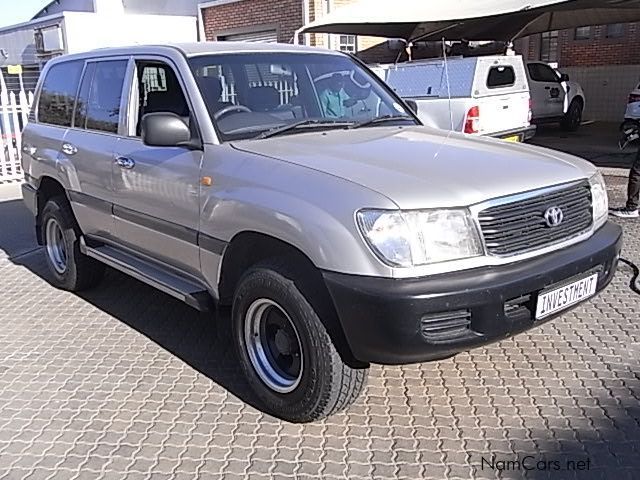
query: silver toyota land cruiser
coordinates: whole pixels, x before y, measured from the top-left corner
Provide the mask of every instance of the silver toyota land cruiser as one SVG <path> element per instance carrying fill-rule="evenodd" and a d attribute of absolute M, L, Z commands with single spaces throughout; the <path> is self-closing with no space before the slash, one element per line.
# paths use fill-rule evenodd
<path fill-rule="evenodd" d="M 231 315 L 211 315 L 211 321 L 231 321 L 239 360 L 265 411 L 292 422 L 308 422 L 330 415 L 352 404 L 364 387 L 370 363 L 403 364 L 436 360 L 537 327 L 604 289 L 614 276 L 621 247 L 622 229 L 607 221 L 608 203 L 603 177 L 589 162 L 558 152 L 430 129 L 421 126 L 413 111 L 359 61 L 343 53 L 302 47 L 223 42 L 110 49 L 52 59 L 44 69 L 23 141 L 24 199 L 35 216 L 36 230 L 56 286 L 75 292 L 96 285 L 109 265 L 203 311 L 231 305 Z"/>

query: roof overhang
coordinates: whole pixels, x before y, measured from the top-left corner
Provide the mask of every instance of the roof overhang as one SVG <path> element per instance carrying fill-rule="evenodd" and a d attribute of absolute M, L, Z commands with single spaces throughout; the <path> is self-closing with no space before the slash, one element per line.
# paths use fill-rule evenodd
<path fill-rule="evenodd" d="M 521 37 L 552 30 L 559 30 L 583 26 L 640 21 L 640 0 L 530 0 L 525 3 L 517 0 L 451 0 L 447 2 L 436 2 L 420 0 L 361 0 L 356 3 L 339 9 L 303 27 L 299 33 L 311 33 L 316 32 L 350 34 L 404 39 L 408 41 L 441 39 L 478 41 L 489 40 L 510 41 Z"/>

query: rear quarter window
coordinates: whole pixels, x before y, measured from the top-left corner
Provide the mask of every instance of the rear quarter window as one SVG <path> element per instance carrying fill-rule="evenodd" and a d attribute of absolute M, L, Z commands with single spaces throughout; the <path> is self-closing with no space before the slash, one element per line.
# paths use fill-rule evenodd
<path fill-rule="evenodd" d="M 47 71 L 43 84 L 38 102 L 37 113 L 37 118 L 38 122 L 65 127 L 71 126 L 76 95 L 78 88 L 81 74 L 84 64 L 84 60 L 80 60 L 56 64 Z"/>
<path fill-rule="evenodd" d="M 496 88 L 513 86 L 515 83 L 516 77 L 514 68 L 510 66 L 494 66 L 490 68 L 487 81 L 487 88 Z"/>

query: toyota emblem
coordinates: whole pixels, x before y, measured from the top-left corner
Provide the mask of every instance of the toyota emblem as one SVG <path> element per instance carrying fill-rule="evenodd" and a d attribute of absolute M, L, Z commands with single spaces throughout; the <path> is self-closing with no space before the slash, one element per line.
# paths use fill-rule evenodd
<path fill-rule="evenodd" d="M 544 215 L 544 218 L 548 227 L 552 228 L 561 225 L 564 219 L 564 214 L 561 208 L 557 207 L 552 207 L 547 209 Z"/>

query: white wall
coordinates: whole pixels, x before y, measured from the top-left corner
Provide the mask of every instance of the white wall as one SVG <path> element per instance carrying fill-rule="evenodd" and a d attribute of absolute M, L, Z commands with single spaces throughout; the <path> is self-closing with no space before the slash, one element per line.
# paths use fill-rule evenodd
<path fill-rule="evenodd" d="M 111 16 L 99 15 L 76 12 L 65 13 L 66 35 L 68 53 L 77 53 L 99 48 L 151 43 L 160 43 L 193 42 L 197 41 L 197 26 L 195 17 L 166 16 L 162 15 L 133 15 Z"/>
<path fill-rule="evenodd" d="M 571 80 L 579 82 L 585 91 L 586 102 L 585 119 L 589 120 L 619 122 L 623 120 L 629 94 L 638 84 L 640 80 L 640 65 L 612 65 L 596 67 L 562 67 L 561 71 L 568 74 Z"/>
<path fill-rule="evenodd" d="M 124 11 L 122 0 L 94 0 L 94 4 L 95 6 L 94 10 L 97 14 L 102 15 L 123 15 Z"/>

